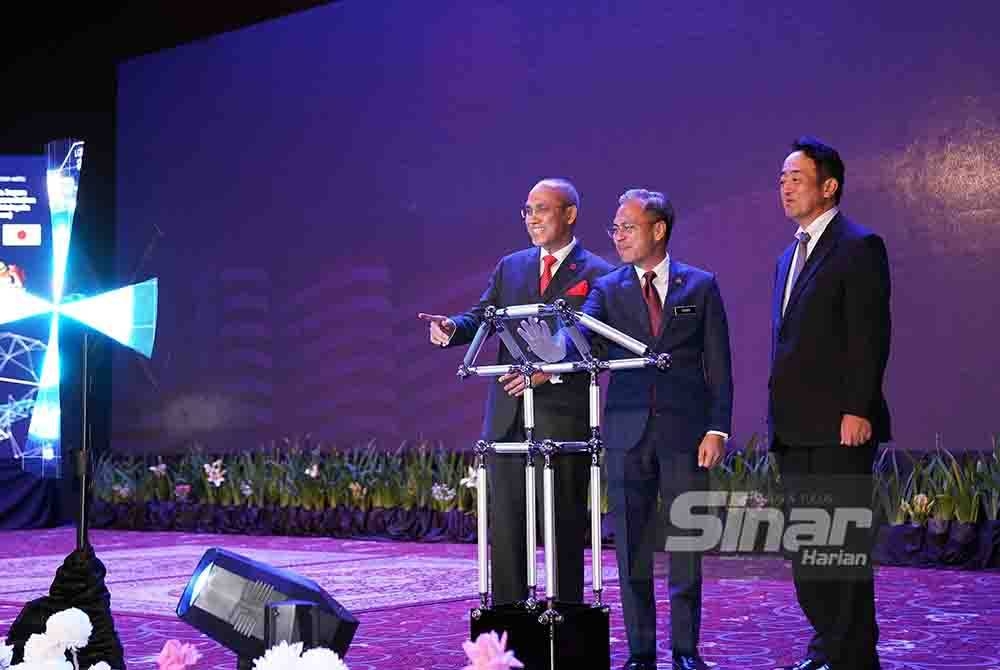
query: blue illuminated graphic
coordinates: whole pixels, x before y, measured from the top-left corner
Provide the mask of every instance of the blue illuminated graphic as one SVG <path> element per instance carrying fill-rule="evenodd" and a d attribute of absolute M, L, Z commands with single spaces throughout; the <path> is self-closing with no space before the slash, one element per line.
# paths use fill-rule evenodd
<path fill-rule="evenodd" d="M 14 444 L 14 453 L 21 456 L 24 468 L 46 476 L 59 476 L 62 455 L 60 429 L 60 380 L 59 327 L 62 314 L 110 337 L 147 357 L 151 356 L 154 344 L 157 307 L 157 279 L 153 279 L 93 296 L 71 296 L 64 299 L 67 264 L 84 150 L 83 141 L 63 140 L 47 144 L 48 163 L 46 186 L 50 212 L 53 257 L 50 298 L 46 299 L 21 288 L 5 290 L 0 306 L 0 325 L 40 315 L 51 314 L 41 373 L 30 378 L 29 386 L 33 386 L 34 397 L 26 443 L 23 447 Z M 11 438 L 10 423 L 23 416 L 31 397 L 26 396 L 5 406 L 0 425 L 0 438 Z M 15 354 L 29 346 L 20 340 L 12 340 L 10 361 Z"/>
<path fill-rule="evenodd" d="M 30 419 L 38 386 L 41 378 L 41 370 L 35 366 L 45 348 L 45 343 L 40 340 L 8 332 L 0 333 L 0 381 L 8 385 L 5 391 L 5 396 L 0 403 L 0 443 L 6 441 L 10 444 L 14 457 L 21 457 L 22 451 L 13 427 L 18 422 Z"/>

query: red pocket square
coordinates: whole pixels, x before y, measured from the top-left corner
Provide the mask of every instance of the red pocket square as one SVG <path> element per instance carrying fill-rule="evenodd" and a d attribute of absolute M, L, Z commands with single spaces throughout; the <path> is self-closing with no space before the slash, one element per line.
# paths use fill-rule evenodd
<path fill-rule="evenodd" d="M 587 280 L 583 280 L 578 283 L 570 288 L 565 292 L 565 295 L 570 296 L 587 296 L 589 287 Z"/>

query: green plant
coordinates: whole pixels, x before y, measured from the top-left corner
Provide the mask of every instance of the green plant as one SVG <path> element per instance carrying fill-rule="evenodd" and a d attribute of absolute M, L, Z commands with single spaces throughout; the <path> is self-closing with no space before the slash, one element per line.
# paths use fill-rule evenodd
<path fill-rule="evenodd" d="M 403 469 L 403 478 L 405 493 L 404 505 L 407 509 L 431 507 L 432 489 L 435 479 L 435 465 L 436 457 L 427 441 L 422 440 L 407 449 L 407 456 L 404 460 Z"/>
<path fill-rule="evenodd" d="M 173 477 L 168 464 L 163 462 L 162 457 L 134 457 L 121 462 L 119 467 L 127 471 L 127 478 L 133 481 L 135 488 L 135 499 L 141 501 L 169 501 L 172 497 L 172 485 Z"/>
<path fill-rule="evenodd" d="M 94 496 L 99 500 L 110 503 L 113 495 L 112 488 L 115 483 L 114 472 L 115 474 L 115 462 L 114 455 L 109 452 L 98 455 L 94 460 L 92 468 L 92 477 Z"/>
<path fill-rule="evenodd" d="M 933 501 L 932 517 L 937 521 L 946 522 L 954 520 L 957 503 L 956 492 L 952 484 L 952 478 L 949 463 L 945 457 L 946 450 L 941 449 L 940 453 L 936 454 L 929 459 L 925 474 L 925 479 L 927 486 L 926 492 Z"/>
<path fill-rule="evenodd" d="M 776 464 L 760 435 L 754 433 L 749 439 L 744 447 L 728 451 L 723 460 L 710 474 L 712 489 L 747 494 L 749 500 L 753 500 L 755 505 L 781 506 L 780 473 Z"/>
<path fill-rule="evenodd" d="M 960 462 L 958 458 L 949 452 L 945 451 L 945 456 L 942 460 L 947 474 L 947 497 L 953 505 L 955 519 L 961 523 L 976 523 L 979 517 L 981 494 L 979 489 L 976 468 L 976 460 L 967 456 Z"/>
<path fill-rule="evenodd" d="M 475 489 L 468 486 L 469 478 L 475 472 L 470 472 L 471 462 L 468 452 L 462 451 L 450 451 L 439 446 L 436 468 L 438 475 L 438 481 L 444 484 L 454 491 L 454 507 L 463 512 L 473 511 L 475 507 Z"/>
<path fill-rule="evenodd" d="M 991 435 L 992 450 L 989 456 L 980 458 L 976 464 L 976 488 L 983 503 L 987 520 L 997 521 L 1000 514 L 1000 434 Z"/>
<path fill-rule="evenodd" d="M 898 461 L 896 449 L 883 449 L 874 467 L 874 473 L 875 484 L 873 491 L 875 505 L 880 506 L 887 521 L 892 525 L 899 525 L 906 522 L 907 514 L 903 504 L 906 496 L 905 483 L 902 478 Z"/>

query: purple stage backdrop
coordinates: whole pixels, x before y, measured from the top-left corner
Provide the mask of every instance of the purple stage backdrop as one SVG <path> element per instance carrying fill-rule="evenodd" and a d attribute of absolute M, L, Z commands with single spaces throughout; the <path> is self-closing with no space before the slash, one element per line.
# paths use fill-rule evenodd
<path fill-rule="evenodd" d="M 499 256 L 529 244 L 517 212 L 530 186 L 542 176 L 566 176 L 583 195 L 578 236 L 586 247 L 617 261 L 604 230 L 625 187 L 643 186 L 668 191 L 679 213 L 671 255 L 717 272 L 731 322 L 735 378 L 735 438 L 740 442 L 765 428 L 770 298 L 775 258 L 793 240 L 794 224 L 783 218 L 777 199 L 777 175 L 792 138 L 812 133 L 839 148 L 847 165 L 844 212 L 886 237 L 892 268 L 893 343 L 886 386 L 899 447 L 931 448 L 938 432 L 949 449 L 988 447 L 988 434 L 999 430 L 1000 315 L 993 292 L 1000 281 L 1000 58 L 994 28 L 1000 21 L 997 3 L 850 2 L 761 9 L 757 3 L 566 2 L 346 1 L 122 64 L 118 100 L 118 215 L 122 279 L 160 277 L 159 331 L 151 363 L 120 353 L 115 375 L 114 448 L 146 451 L 183 448 L 196 440 L 211 449 L 245 449 L 275 438 L 305 433 L 346 444 L 373 436 L 389 446 L 421 435 L 459 446 L 477 438 L 487 380 L 455 378 L 461 350 L 433 350 L 417 311 L 452 313 L 475 302 Z"/>

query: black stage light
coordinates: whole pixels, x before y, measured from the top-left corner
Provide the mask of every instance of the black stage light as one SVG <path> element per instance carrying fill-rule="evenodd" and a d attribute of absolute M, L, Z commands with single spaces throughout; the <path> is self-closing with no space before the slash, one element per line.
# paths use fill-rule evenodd
<path fill-rule="evenodd" d="M 184 621 L 237 654 L 240 668 L 252 667 L 253 660 L 263 655 L 268 648 L 282 641 L 303 643 L 303 648 L 326 647 L 344 657 L 358 627 L 358 620 L 314 581 L 219 548 L 211 548 L 204 554 L 188 583 L 177 606 L 177 614 Z"/>

